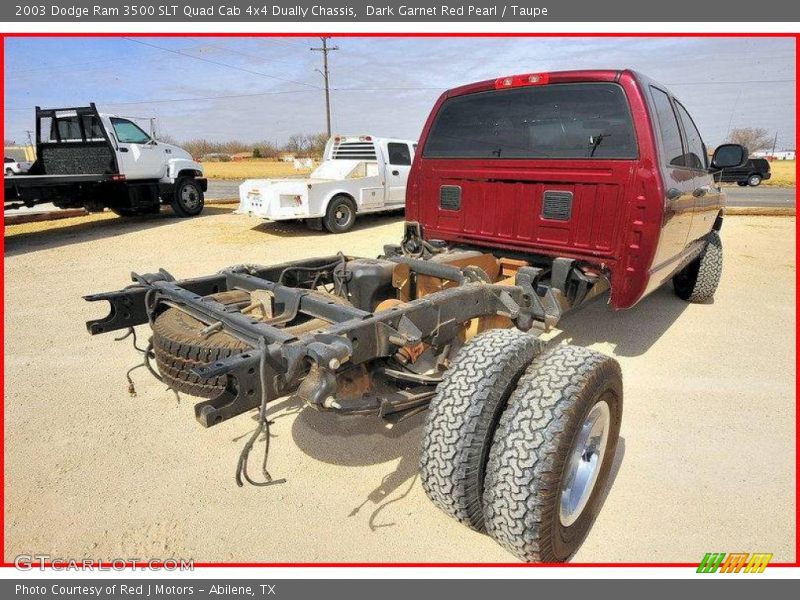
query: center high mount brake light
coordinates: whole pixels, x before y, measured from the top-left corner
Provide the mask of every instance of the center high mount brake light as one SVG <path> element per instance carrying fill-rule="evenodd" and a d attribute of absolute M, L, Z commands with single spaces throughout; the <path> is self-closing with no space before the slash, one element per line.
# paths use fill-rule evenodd
<path fill-rule="evenodd" d="M 546 85 L 549 81 L 549 73 L 532 73 L 528 74 L 516 75 L 498 78 L 495 82 L 495 89 L 503 89 L 537 85 Z"/>

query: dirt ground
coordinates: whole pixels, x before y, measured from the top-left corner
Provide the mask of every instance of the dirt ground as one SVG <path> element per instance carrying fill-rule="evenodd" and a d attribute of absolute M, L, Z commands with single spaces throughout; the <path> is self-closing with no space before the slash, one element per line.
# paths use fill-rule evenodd
<path fill-rule="evenodd" d="M 163 266 L 179 277 L 202 275 L 235 263 L 270 263 L 337 251 L 373 257 L 402 234 L 402 216 L 362 218 L 354 231 L 338 236 L 309 232 L 300 224 L 269 224 L 230 214 L 231 207 L 211 207 L 197 219 L 92 217 L 10 227 L 5 236 L 5 559 L 26 552 L 62 557 L 174 557 L 204 561 L 381 561 L 506 562 L 515 560 L 489 538 L 460 526 L 431 505 L 416 477 L 423 418 L 419 416 L 388 431 L 374 418 L 334 418 L 284 400 L 274 403 L 271 472 L 288 483 L 268 488 L 236 488 L 233 471 L 240 449 L 255 424 L 250 413 L 205 430 L 193 419 L 193 399 L 184 395 L 181 401 L 141 370 L 133 372 L 138 396 L 129 397 L 124 373 L 140 359 L 127 341 L 116 343 L 110 335 L 89 337 L 83 322 L 104 315 L 106 307 L 82 302 L 81 295 L 124 287 L 130 271 L 151 272 Z M 564 319 L 553 339 L 594 347 L 620 359 L 626 384 L 622 436 L 605 505 L 575 561 L 699 561 L 707 551 L 772 551 L 775 562 L 795 559 L 795 217 L 728 217 L 723 232 L 726 269 L 714 304 L 688 305 L 677 299 L 669 288 L 659 290 L 630 311 L 614 313 L 601 300 Z"/>

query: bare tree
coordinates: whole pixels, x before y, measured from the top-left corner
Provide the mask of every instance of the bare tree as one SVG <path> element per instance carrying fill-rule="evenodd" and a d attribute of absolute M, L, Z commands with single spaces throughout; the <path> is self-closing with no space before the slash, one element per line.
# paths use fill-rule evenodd
<path fill-rule="evenodd" d="M 317 133 L 309 136 L 309 144 L 308 153 L 315 158 L 321 158 L 328 139 L 327 133 Z"/>
<path fill-rule="evenodd" d="M 308 145 L 308 137 L 303 134 L 292 134 L 288 139 L 284 147 L 285 151 L 296 154 L 301 154 L 307 151 Z"/>
<path fill-rule="evenodd" d="M 742 145 L 746 147 L 750 153 L 758 152 L 772 148 L 773 139 L 766 129 L 760 128 L 738 128 L 732 130 L 728 137 L 728 142 Z"/>

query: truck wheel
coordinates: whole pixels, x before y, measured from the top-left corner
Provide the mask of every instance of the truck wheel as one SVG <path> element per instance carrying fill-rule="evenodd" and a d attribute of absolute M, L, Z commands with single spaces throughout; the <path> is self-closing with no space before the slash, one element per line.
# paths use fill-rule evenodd
<path fill-rule="evenodd" d="M 712 299 L 717 289 L 721 276 L 723 260 L 721 239 L 718 232 L 713 231 L 708 234 L 706 244 L 700 256 L 685 267 L 673 277 L 673 284 L 676 295 L 682 299 L 691 302 L 706 302 Z"/>
<path fill-rule="evenodd" d="M 205 398 L 214 398 L 224 391 L 227 380 L 225 376 L 213 378 L 201 378 L 191 372 L 194 367 L 203 366 L 229 356 L 248 350 L 249 346 L 223 331 L 215 332 L 204 338 L 199 333 L 207 326 L 186 313 L 175 308 L 169 308 L 154 319 L 152 343 L 158 369 L 166 383 L 174 390 Z M 216 293 L 208 297 L 226 305 L 235 304 L 247 305 L 250 301 L 250 293 L 238 290 Z M 305 322 L 283 329 L 288 333 L 299 335 L 328 325 L 326 321 L 319 319 L 311 319 Z M 323 295 L 329 300 L 342 304 L 348 304 L 347 301 L 338 296 L 321 292 L 311 292 Z"/>
<path fill-rule="evenodd" d="M 748 182 L 746 181 L 737 181 L 737 185 L 741 187 L 746 187 L 748 184 Z"/>
<path fill-rule="evenodd" d="M 335 197 L 329 202 L 323 222 L 326 229 L 332 233 L 342 233 L 348 231 L 352 228 L 356 218 L 356 207 L 352 200 L 346 196 L 341 195 Z"/>
<path fill-rule="evenodd" d="M 203 209 L 204 205 L 204 195 L 202 189 L 196 180 L 187 177 L 179 179 L 175 185 L 174 195 L 171 204 L 173 210 L 176 215 L 180 217 L 187 217 L 199 215 Z"/>
<path fill-rule="evenodd" d="M 755 187 L 761 184 L 762 178 L 759 174 L 753 174 L 748 177 L 748 181 L 747 182 L 749 186 Z"/>
<path fill-rule="evenodd" d="M 482 503 L 483 483 L 486 462 L 496 424 L 517 381 L 541 347 L 541 343 L 533 337 L 514 329 L 494 329 L 476 336 L 462 348 L 441 382 L 431 403 L 426 420 L 420 466 L 423 489 L 433 503 L 450 516 L 480 532 L 484 526 Z"/>
<path fill-rule="evenodd" d="M 483 504 L 487 533 L 517 557 L 526 562 L 562 562 L 572 555 L 587 534 L 600 507 L 600 500 L 610 472 L 618 441 L 622 411 L 622 379 L 619 365 L 615 360 L 585 348 L 573 346 L 560 346 L 536 358 L 521 377 L 498 424 L 487 463 Z"/>
<path fill-rule="evenodd" d="M 14 174 L 13 170 L 9 168 L 7 169 L 5 169 L 5 175 L 8 176 L 13 176 Z"/>

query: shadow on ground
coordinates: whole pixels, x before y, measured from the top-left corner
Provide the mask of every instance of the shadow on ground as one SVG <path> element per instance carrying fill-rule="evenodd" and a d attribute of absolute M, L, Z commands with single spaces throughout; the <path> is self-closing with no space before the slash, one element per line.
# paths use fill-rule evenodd
<path fill-rule="evenodd" d="M 363 502 L 352 509 L 349 516 L 354 516 L 367 506 L 373 509 L 369 519 L 369 526 L 373 530 L 391 526 L 395 523 L 379 521 L 380 513 L 390 505 L 400 501 L 410 493 L 416 479 L 425 417 L 424 413 L 414 415 L 390 428 L 377 416 L 342 416 L 307 408 L 299 412 L 292 426 L 292 436 L 298 447 L 309 456 L 326 463 L 347 466 L 364 466 L 381 464 L 400 459 L 396 466 L 387 465 L 387 471 Z M 399 490 L 401 494 L 387 501 L 388 497 Z"/>
<path fill-rule="evenodd" d="M 98 220 L 90 215 L 86 217 L 77 217 L 78 221 L 64 224 L 54 220 L 50 228 L 14 234 L 14 229 L 8 230 L 4 238 L 5 256 L 13 256 L 33 251 L 52 249 L 74 243 L 82 243 L 174 224 L 181 221 L 168 208 L 159 214 L 130 217 L 115 216 Z M 233 212 L 231 207 L 206 206 L 201 215 L 191 219 L 197 219 Z"/>
<path fill-rule="evenodd" d="M 567 342 L 579 346 L 588 346 L 595 343 L 607 343 L 613 346 L 615 354 L 619 356 L 639 356 L 645 353 L 677 320 L 689 304 L 674 294 L 671 284 L 667 284 L 652 293 L 631 309 L 616 311 L 607 304 L 608 296 L 604 295 L 582 308 L 565 316 L 557 326 L 561 332 L 554 338 L 553 343 Z"/>
<path fill-rule="evenodd" d="M 304 221 L 269 221 L 263 220 L 250 229 L 260 233 L 287 238 L 309 236 L 318 236 L 332 235 L 326 230 L 319 231 L 310 229 Z M 377 214 L 369 214 L 358 216 L 352 230 L 354 232 L 390 224 L 404 217 L 402 210 Z M 399 243 L 399 240 L 386 240 L 392 243 Z"/>

